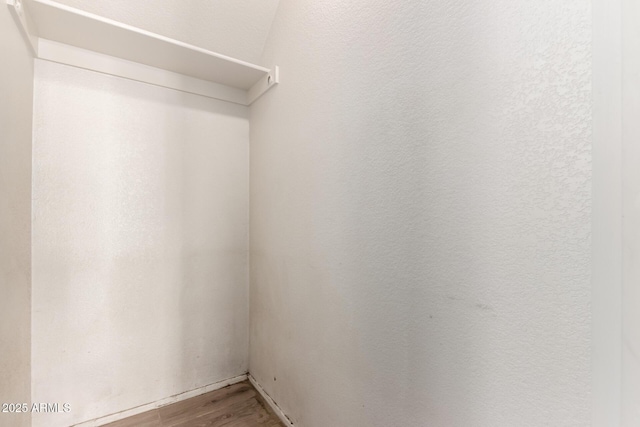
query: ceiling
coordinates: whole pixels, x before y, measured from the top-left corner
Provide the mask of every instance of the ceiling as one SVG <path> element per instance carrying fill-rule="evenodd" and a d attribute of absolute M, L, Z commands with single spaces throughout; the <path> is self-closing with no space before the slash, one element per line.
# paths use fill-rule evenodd
<path fill-rule="evenodd" d="M 273 21 L 279 0 L 102 0 L 56 0 L 57 2 L 178 40 L 249 62 L 258 63 Z"/>

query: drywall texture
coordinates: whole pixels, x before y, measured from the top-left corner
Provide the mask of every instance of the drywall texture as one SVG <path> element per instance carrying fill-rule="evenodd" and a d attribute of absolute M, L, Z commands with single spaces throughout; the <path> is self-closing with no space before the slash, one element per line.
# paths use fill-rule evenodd
<path fill-rule="evenodd" d="M 622 53 L 623 57 L 622 88 L 622 117 L 623 131 L 622 135 L 623 183 L 622 203 L 623 209 L 623 299 L 622 382 L 622 426 L 627 427 L 640 426 L 640 220 L 640 124 L 638 120 L 640 116 L 640 29 L 638 25 L 640 18 L 640 3 L 632 0 L 622 0 Z"/>
<path fill-rule="evenodd" d="M 248 366 L 248 159 L 249 137 L 248 108 L 241 106 L 38 60 L 36 66 L 34 124 L 33 229 L 33 401 L 70 403 L 70 413 L 33 415 L 34 426 L 66 426 L 148 403 L 245 373 Z"/>
<path fill-rule="evenodd" d="M 2 64 L 0 68 L 0 403 L 30 403 L 30 314 L 31 275 L 30 271 L 31 257 L 31 145 L 33 84 L 33 59 L 6 6 L 0 4 L 0 56 Z M 30 425 L 30 415 L 0 412 L 0 427 L 21 427 Z"/>
<path fill-rule="evenodd" d="M 622 259 L 622 207 L 622 88 L 622 21 L 621 5 L 623 0 L 595 0 L 591 2 L 593 19 L 592 56 L 592 108 L 593 112 L 592 127 L 592 234 L 591 238 L 592 254 L 592 281 L 591 310 L 592 334 L 592 427 L 621 426 L 622 360 L 622 306 L 623 302 Z"/>
<path fill-rule="evenodd" d="M 307 0 L 281 0 L 261 63 L 281 66 L 281 84 L 253 105 L 251 115 L 251 320 L 250 371 L 298 427 L 430 426 L 497 427 L 584 426 L 590 423 L 590 323 L 591 33 L 589 1 L 464 0 L 391 2 L 380 1 L 322 2 Z"/>
<path fill-rule="evenodd" d="M 207 49 L 254 63 L 259 61 L 279 0 L 139 0 L 135 1 L 125 0 L 55 0 L 60 3 L 182 41 Z"/>

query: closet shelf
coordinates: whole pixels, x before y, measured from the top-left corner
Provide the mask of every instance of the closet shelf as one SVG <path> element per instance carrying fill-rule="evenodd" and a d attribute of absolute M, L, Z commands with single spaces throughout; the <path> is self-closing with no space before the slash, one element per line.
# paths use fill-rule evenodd
<path fill-rule="evenodd" d="M 270 69 L 242 61 L 92 14 L 48 0 L 6 0 L 30 45 L 35 57 L 180 90 L 246 105 L 250 104 L 278 82 L 278 68 Z"/>

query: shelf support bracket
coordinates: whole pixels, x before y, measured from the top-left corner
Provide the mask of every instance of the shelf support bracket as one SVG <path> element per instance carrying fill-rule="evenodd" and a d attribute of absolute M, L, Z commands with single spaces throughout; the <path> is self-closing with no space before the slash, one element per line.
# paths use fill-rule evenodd
<path fill-rule="evenodd" d="M 248 90 L 247 95 L 247 105 L 250 105 L 254 102 L 270 89 L 279 83 L 279 66 L 274 66 L 269 72 L 268 74 L 263 77 Z"/>

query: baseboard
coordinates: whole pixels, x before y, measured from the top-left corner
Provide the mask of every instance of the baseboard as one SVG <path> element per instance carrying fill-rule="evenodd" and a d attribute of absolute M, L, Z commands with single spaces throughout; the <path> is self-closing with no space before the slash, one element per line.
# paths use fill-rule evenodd
<path fill-rule="evenodd" d="M 120 412 L 73 425 L 72 427 L 96 427 L 155 409 L 164 406 L 184 400 L 240 382 L 247 380 L 248 375 L 245 374 L 231 378 L 172 396 Z"/>
<path fill-rule="evenodd" d="M 256 389 L 273 410 L 283 423 L 288 427 L 294 427 L 293 423 L 277 404 L 266 392 L 253 376 L 249 372 L 248 378 L 251 383 Z"/>

